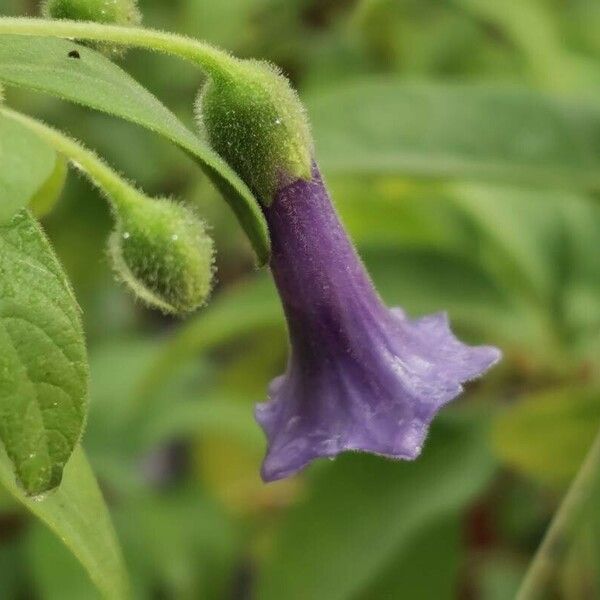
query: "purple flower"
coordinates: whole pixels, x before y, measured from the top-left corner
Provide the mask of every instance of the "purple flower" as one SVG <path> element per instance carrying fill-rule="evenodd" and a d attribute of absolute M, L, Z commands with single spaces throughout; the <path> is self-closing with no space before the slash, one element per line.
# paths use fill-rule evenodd
<path fill-rule="evenodd" d="M 270 401 L 256 406 L 256 417 L 268 437 L 268 451 L 261 470 L 264 481 L 272 481 L 294 474 L 318 457 L 333 457 L 344 451 L 363 451 L 398 459 L 412 460 L 419 456 L 431 421 L 440 408 L 460 394 L 464 382 L 478 377 L 501 358 L 499 350 L 488 346 L 471 347 L 463 344 L 451 333 L 445 312 L 411 320 L 399 309 L 389 309 L 383 304 L 339 220 L 316 165 L 311 181 L 298 180 L 280 189 L 271 205 L 265 210 L 273 245 L 271 269 L 284 306 L 291 342 L 291 355 L 286 373 L 272 381 L 269 393 Z"/>

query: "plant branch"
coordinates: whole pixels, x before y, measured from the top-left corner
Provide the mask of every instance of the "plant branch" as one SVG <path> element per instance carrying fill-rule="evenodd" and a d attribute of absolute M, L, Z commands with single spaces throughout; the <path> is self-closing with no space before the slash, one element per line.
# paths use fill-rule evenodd
<path fill-rule="evenodd" d="M 134 202 L 141 196 L 141 192 L 122 178 L 118 173 L 111 168 L 99 157 L 95 153 L 61 132 L 37 120 L 23 114 L 2 106 L 0 110 L 0 114 L 21 123 L 36 134 L 58 152 L 66 157 L 74 166 L 82 171 L 105 193 L 109 200 L 117 207 L 123 203 Z"/>
<path fill-rule="evenodd" d="M 210 74 L 221 73 L 235 63 L 235 59 L 227 53 L 208 44 L 183 36 L 140 27 L 127 27 L 78 21 L 4 17 L 0 19 L 0 35 L 22 35 L 55 37 L 72 39 L 101 41 L 119 45 L 142 48 L 177 56 L 200 66 Z"/>
<path fill-rule="evenodd" d="M 545 587 L 553 574 L 556 570 L 564 548 L 574 530 L 579 523 L 583 512 L 595 488 L 600 482 L 600 430 L 595 440 L 567 493 L 562 503 L 558 509 L 530 565 L 515 600 L 536 600 L 544 597 Z"/>

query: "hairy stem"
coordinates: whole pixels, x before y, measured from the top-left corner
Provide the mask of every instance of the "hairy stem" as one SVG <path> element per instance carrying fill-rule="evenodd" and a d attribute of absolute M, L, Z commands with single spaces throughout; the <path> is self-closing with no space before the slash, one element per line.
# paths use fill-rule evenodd
<path fill-rule="evenodd" d="M 135 202 L 141 197 L 141 193 L 134 187 L 121 178 L 119 174 L 103 162 L 95 153 L 59 131 L 37 120 L 23 114 L 4 107 L 0 107 L 0 114 L 21 123 L 36 134 L 58 152 L 70 160 L 73 165 L 81 170 L 105 193 L 108 198 L 117 208 L 122 204 L 129 202 Z"/>
<path fill-rule="evenodd" d="M 595 488 L 600 482 L 600 430 L 576 477 L 570 487 L 562 503 L 556 513 L 540 545 L 528 570 L 515 600 L 536 600 L 544 597 L 545 587 L 553 574 L 556 570 L 564 549 L 577 525 Z"/>
<path fill-rule="evenodd" d="M 119 45 L 142 48 L 180 57 L 199 65 L 210 74 L 222 73 L 234 64 L 235 59 L 227 53 L 208 44 L 184 36 L 138 27 L 127 27 L 86 22 L 29 18 L 6 18 L 0 18 L 0 34 L 58 37 L 72 39 L 101 41 Z"/>

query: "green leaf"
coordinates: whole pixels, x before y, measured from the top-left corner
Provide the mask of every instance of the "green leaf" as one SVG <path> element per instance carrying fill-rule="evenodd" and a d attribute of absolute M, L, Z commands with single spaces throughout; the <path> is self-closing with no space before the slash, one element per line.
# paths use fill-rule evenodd
<path fill-rule="evenodd" d="M 58 536 L 78 559 L 87 571 L 91 579 L 106 598 L 110 600 L 124 600 L 129 598 L 129 585 L 121 554 L 106 506 L 91 469 L 82 450 L 78 448 L 74 453 L 66 468 L 61 486 L 44 499 L 32 499 L 25 496 L 15 481 L 9 461 L 4 452 L 0 449 L 0 483 Z"/>
<path fill-rule="evenodd" d="M 476 591 L 476 597 L 485 600 L 504 600 L 516 598 L 525 573 L 526 564 L 519 562 L 518 558 L 501 551 L 481 553 L 481 563 L 477 570 L 475 581 L 471 584 Z"/>
<path fill-rule="evenodd" d="M 562 597 L 575 599 L 596 598 L 600 596 L 600 521 L 597 508 L 599 499 L 597 496 L 591 500 L 595 501 L 592 510 L 588 510 L 584 523 L 575 534 L 566 550 L 559 581 Z"/>
<path fill-rule="evenodd" d="M 56 155 L 53 149 L 22 125 L 13 121 L 0 116 L 0 225 L 9 221 L 11 217 L 28 203 L 36 192 L 41 188 L 51 175 L 55 167 Z"/>
<path fill-rule="evenodd" d="M 380 600 L 400 597 L 403 592 L 410 593 L 410 600 L 455 600 L 457 596 L 457 588 L 461 563 L 461 520 L 459 515 L 454 514 L 437 520 L 418 531 L 408 544 L 403 545 L 400 553 L 391 560 L 382 573 L 377 576 L 372 587 L 359 596 L 360 600 Z"/>
<path fill-rule="evenodd" d="M 244 47 L 256 34 L 254 21 L 269 4 L 269 0 L 230 0 L 226 2 L 186 2 L 182 4 L 176 18 L 176 27 L 177 31 L 222 47 L 231 49 Z"/>
<path fill-rule="evenodd" d="M 463 10 L 495 28 L 499 35 L 512 46 L 519 50 L 524 60 L 528 63 L 531 72 L 537 82 L 555 89 L 563 89 L 571 93 L 578 84 L 589 86 L 589 77 L 574 56 L 567 52 L 565 39 L 552 15 L 548 5 L 537 0 L 526 2 L 518 0 L 505 0 L 499 3 L 493 0 L 458 0 L 457 5 Z"/>
<path fill-rule="evenodd" d="M 472 232 L 466 228 L 466 219 L 449 201 L 445 188 L 434 182 L 410 181 L 400 176 L 352 176 L 344 173 L 327 179 L 338 211 L 353 240 L 359 248 L 396 248 L 403 246 L 452 249 L 465 248 L 465 241 Z"/>
<path fill-rule="evenodd" d="M 140 435 L 140 441 L 146 449 L 158 446 L 174 439 L 184 439 L 197 435 L 204 435 L 214 433 L 225 435 L 250 447 L 260 450 L 264 449 L 264 439 L 253 417 L 252 404 L 248 402 L 231 401 L 231 398 L 213 395 L 208 398 L 189 400 L 165 407 L 142 424 Z"/>
<path fill-rule="evenodd" d="M 60 198 L 65 185 L 68 173 L 68 162 L 60 153 L 56 158 L 55 167 L 50 176 L 42 186 L 31 199 L 29 205 L 30 209 L 36 218 L 40 219 L 50 213 Z"/>
<path fill-rule="evenodd" d="M 595 250 L 600 242 L 600 207 L 593 197 L 561 191 L 459 183 L 451 186 L 451 205 L 457 207 L 471 222 L 471 235 L 480 263 L 498 286 L 522 314 L 518 326 L 508 327 L 494 316 L 489 320 L 499 332 L 513 333 L 511 344 L 519 347 L 528 346 L 529 357 L 542 358 L 553 371 L 579 369 L 582 361 L 592 364 L 597 361 L 597 349 L 600 318 L 600 306 L 597 300 L 600 289 L 600 264 Z"/>
<path fill-rule="evenodd" d="M 27 537 L 28 549 L 28 561 L 33 575 L 32 579 L 39 597 L 48 600 L 97 600 L 101 597 L 87 576 L 81 565 L 69 551 L 51 531 L 41 525 L 30 526 Z"/>
<path fill-rule="evenodd" d="M 465 322 L 476 322 L 483 323 L 492 316 L 500 316 L 511 308 L 510 299 L 489 274 L 485 272 L 477 262 L 461 254 L 436 249 L 401 247 L 394 251 L 377 251 L 365 252 L 365 262 L 384 299 L 390 304 L 400 304 L 414 316 L 447 309 L 453 318 L 459 318 Z"/>
<path fill-rule="evenodd" d="M 161 591 L 160 597 L 185 600 L 214 600 L 232 597 L 232 578 L 241 550 L 239 546 L 239 533 L 234 528 L 235 524 L 220 506 L 200 486 L 189 484 L 165 493 L 157 494 L 147 490 L 141 495 L 123 504 L 115 514 L 115 518 L 131 568 L 133 582 L 139 598 L 155 598 L 157 589 Z"/>
<path fill-rule="evenodd" d="M 11 536 L 7 541 L 5 538 L 0 546 L 0 598 L 14 599 L 19 597 L 23 590 L 23 581 L 26 581 L 29 574 L 27 568 L 28 564 L 26 552 L 26 545 L 22 536 Z M 3 517 L 8 514 L 3 512 Z"/>
<path fill-rule="evenodd" d="M 284 524 L 270 561 L 264 570 L 258 586 L 257 596 L 263 600 L 280 599 L 284 589 L 286 600 L 340 600 L 354 597 L 368 586 L 394 555 L 408 546 L 419 531 L 446 515 L 454 514 L 473 498 L 488 482 L 495 465 L 485 446 L 482 423 L 458 420 L 435 424 L 421 459 L 411 463 L 388 461 L 368 455 L 352 454 L 343 455 L 333 464 L 320 470 L 307 500 L 291 513 Z"/>
<path fill-rule="evenodd" d="M 138 394 L 141 398 L 166 380 L 172 371 L 185 360 L 226 342 L 240 337 L 259 328 L 281 323 L 283 319 L 283 314 L 272 284 L 266 276 L 260 275 L 252 279 L 237 285 L 214 301 L 208 308 L 193 319 L 189 319 L 163 347 L 159 355 L 141 379 Z"/>
<path fill-rule="evenodd" d="M 576 196 L 549 191 L 524 190 L 512 187 L 506 187 L 458 184 L 454 189 L 458 205 L 471 217 L 486 241 L 493 249 L 495 255 L 501 255 L 505 261 L 510 261 L 521 278 L 521 287 L 531 286 L 544 302 L 548 302 L 557 280 L 558 263 L 557 259 L 561 249 L 564 216 L 560 206 L 564 203 L 579 201 Z"/>
<path fill-rule="evenodd" d="M 568 387 L 528 395 L 507 409 L 495 422 L 493 432 L 494 446 L 499 457 L 517 470 L 542 482 L 562 486 L 572 479 L 591 445 L 600 425 L 600 389 L 592 387 L 576 388 Z"/>
<path fill-rule="evenodd" d="M 79 308 L 65 275 L 40 227 L 27 211 L 20 211 L 9 224 L 0 228 L 0 415 L 0 437 L 16 471 L 20 483 L 29 495 L 40 494 L 59 485 L 63 468 L 80 439 L 87 410 L 88 382 L 87 359 Z"/>
<path fill-rule="evenodd" d="M 197 161 L 228 202 L 250 240 L 261 265 L 267 262 L 270 251 L 270 243 L 266 224 L 258 203 L 245 185 L 228 165 L 204 142 L 186 128 L 163 104 L 125 72 L 99 53 L 65 40 L 24 36 L 1 35 L 0 40 L 0 82 L 23 86 L 60 97 L 134 122 L 169 139 Z M 68 53 L 76 47 L 80 59 L 70 58 Z"/>
<path fill-rule="evenodd" d="M 596 107 L 555 98 L 519 88 L 499 88 L 469 85 L 413 84 L 375 78 L 352 82 L 314 94 L 308 100 L 309 113 L 312 119 L 319 161 L 325 170 L 359 173 L 400 173 L 438 177 L 468 177 L 511 182 L 530 182 L 547 186 L 559 184 L 580 188 L 600 187 L 600 111 Z"/>

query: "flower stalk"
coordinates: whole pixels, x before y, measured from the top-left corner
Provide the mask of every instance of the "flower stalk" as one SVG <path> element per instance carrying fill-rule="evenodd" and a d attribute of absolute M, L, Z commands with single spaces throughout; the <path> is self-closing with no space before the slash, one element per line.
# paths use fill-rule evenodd
<path fill-rule="evenodd" d="M 557 571 L 564 554 L 564 550 L 576 528 L 581 524 L 581 518 L 593 495 L 600 485 L 600 431 L 599 431 L 580 469 L 552 520 L 536 553 L 528 569 L 515 600 L 539 600 L 545 597 L 547 586 L 552 577 Z"/>
<path fill-rule="evenodd" d="M 214 253 L 213 242 L 207 233 L 205 225 L 188 207 L 163 198 L 150 198 L 124 180 L 95 154 L 64 134 L 30 117 L 0 106 L 0 114 L 17 121 L 26 126 L 88 176 L 93 183 L 104 193 L 112 208 L 117 227 L 109 239 L 108 253 L 117 277 L 123 281 L 135 295 L 147 304 L 168 314 L 182 314 L 190 312 L 204 304 L 212 289 Z"/>
<path fill-rule="evenodd" d="M 88 22 L 32 18 L 2 17 L 0 21 L 0 34 L 57 37 L 61 38 L 94 41 L 151 50 L 179 57 L 200 66 L 209 74 L 220 74 L 236 63 L 236 59 L 224 51 L 202 42 L 183 36 L 141 27 L 131 27 Z"/>

